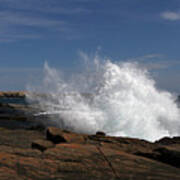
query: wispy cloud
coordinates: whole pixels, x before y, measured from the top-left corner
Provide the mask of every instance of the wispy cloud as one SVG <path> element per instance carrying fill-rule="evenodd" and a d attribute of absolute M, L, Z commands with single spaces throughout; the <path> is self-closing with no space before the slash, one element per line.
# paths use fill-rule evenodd
<path fill-rule="evenodd" d="M 61 14 L 70 15 L 84 13 L 90 13 L 91 11 L 87 9 L 83 8 L 64 8 L 60 7 L 56 8 L 58 7 L 54 7 L 52 8 L 46 9 L 46 10 L 42 8 L 38 8 L 37 10 L 42 12 L 51 13 Z"/>
<path fill-rule="evenodd" d="M 39 17 L 35 16 L 28 16 L 25 14 L 18 13 L 6 12 L 0 12 L 0 21 L 5 25 L 22 25 L 26 26 L 43 27 L 55 27 L 60 26 L 65 24 L 64 22 L 60 20 L 56 20 L 48 18 Z"/>
<path fill-rule="evenodd" d="M 44 35 L 43 34 L 37 31 L 37 29 L 42 30 L 45 32 L 49 31 L 53 32 L 57 31 L 62 33 L 65 29 L 67 25 L 64 21 L 40 16 L 32 16 L 24 13 L 18 13 L 6 11 L 2 11 L 1 13 L 0 11 L 0 42 L 10 42 L 18 40 L 27 39 L 35 39 L 40 38 Z"/>
<path fill-rule="evenodd" d="M 67 17 L 76 15 L 80 14 L 89 13 L 90 11 L 82 6 L 76 5 L 75 0 L 73 5 L 68 6 L 68 2 L 61 1 L 41 0 L 38 1 L 34 0 L 29 1 L 27 0 L 0 0 L 0 42 L 11 42 L 19 40 L 28 39 L 35 39 L 45 37 L 48 35 L 53 36 L 58 33 L 59 38 L 60 33 L 63 35 L 60 37 L 67 37 L 72 36 L 72 27 L 71 23 Z"/>
<path fill-rule="evenodd" d="M 143 56 L 132 58 L 127 59 L 127 61 L 134 62 L 138 62 L 139 65 L 150 71 L 159 70 L 163 70 L 180 65 L 180 61 L 178 60 L 176 60 L 168 59 L 165 55 L 161 54 L 148 54 Z"/>
<path fill-rule="evenodd" d="M 161 12 L 161 17 L 164 19 L 172 21 L 175 21 L 180 20 L 180 12 L 167 11 L 162 13 Z"/>
<path fill-rule="evenodd" d="M 151 71 L 152 70 L 165 70 L 169 68 L 176 67 L 174 66 L 180 65 L 180 64 L 179 60 L 161 60 L 156 62 L 154 61 L 145 62 L 142 64 L 146 67 L 145 68 Z"/>
<path fill-rule="evenodd" d="M 147 55 L 132 58 L 125 59 L 128 61 L 134 61 L 141 62 L 153 60 L 162 58 L 163 57 L 165 56 L 161 54 L 146 54 Z"/>

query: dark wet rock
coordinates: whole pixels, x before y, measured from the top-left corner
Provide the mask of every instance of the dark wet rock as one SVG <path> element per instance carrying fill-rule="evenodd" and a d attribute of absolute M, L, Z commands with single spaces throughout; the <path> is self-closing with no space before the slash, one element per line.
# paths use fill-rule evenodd
<path fill-rule="evenodd" d="M 20 129 L 24 128 L 34 130 L 44 130 L 45 128 L 46 127 L 42 128 L 42 123 L 44 119 L 37 118 L 37 117 L 33 115 L 35 114 L 39 111 L 37 106 L 33 106 L 25 104 L 20 104 L 4 103 L 0 103 L 0 127 L 3 127 L 11 129 Z M 13 99 L 15 98 L 11 98 L 9 99 Z M 1 96 L 0 98 L 1 100 Z"/>
<path fill-rule="evenodd" d="M 48 127 L 47 131 L 46 132 L 46 136 L 47 140 L 49 140 L 56 144 L 60 143 L 67 142 L 67 141 L 63 135 L 64 134 L 63 131 L 55 127 Z"/>
<path fill-rule="evenodd" d="M 101 131 L 97 131 L 96 134 L 97 135 L 102 136 L 106 136 L 106 134 L 105 133 Z"/>
<path fill-rule="evenodd" d="M 54 147 L 54 144 L 50 141 L 39 139 L 32 142 L 32 147 L 33 149 L 37 149 L 41 151 L 45 151 L 46 149 Z"/>
<path fill-rule="evenodd" d="M 162 148 L 155 149 L 155 153 L 156 152 L 159 154 L 156 156 L 157 160 L 158 160 L 165 163 L 172 165 L 176 167 L 180 167 L 180 151 L 176 150 L 172 150 L 164 147 L 160 147 Z"/>
<path fill-rule="evenodd" d="M 169 137 L 165 137 L 155 142 L 158 144 L 165 145 L 176 144 L 180 144 L 180 137 L 175 137 L 171 138 Z"/>
<path fill-rule="evenodd" d="M 135 154 L 138 155 L 143 156 L 145 157 L 168 164 L 179 168 L 180 166 L 180 153 L 179 149 L 174 149 L 176 150 L 166 147 L 160 147 L 156 149 L 155 149 L 151 152 L 140 152 Z"/>
<path fill-rule="evenodd" d="M 32 130 L 43 131 L 47 128 L 42 124 L 34 124 L 26 128 L 28 130 Z"/>

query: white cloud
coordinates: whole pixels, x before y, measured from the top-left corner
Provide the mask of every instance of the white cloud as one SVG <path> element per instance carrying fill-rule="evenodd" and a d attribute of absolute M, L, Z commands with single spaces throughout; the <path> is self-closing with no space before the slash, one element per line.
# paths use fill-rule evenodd
<path fill-rule="evenodd" d="M 28 13 L 15 12 L 7 11 L 1 11 L 0 14 L 0 42 L 13 42 L 18 40 L 29 39 L 38 39 L 44 37 L 49 31 L 52 34 L 56 33 L 55 32 L 59 33 L 63 33 L 67 31 L 69 27 L 68 28 L 68 24 L 60 19 L 45 16 L 28 14 Z M 40 31 L 35 31 L 38 29 L 42 29 L 44 33 L 40 33 Z"/>
<path fill-rule="evenodd" d="M 180 12 L 177 12 L 168 11 L 161 13 L 161 17 L 167 20 L 174 21 L 180 20 Z"/>

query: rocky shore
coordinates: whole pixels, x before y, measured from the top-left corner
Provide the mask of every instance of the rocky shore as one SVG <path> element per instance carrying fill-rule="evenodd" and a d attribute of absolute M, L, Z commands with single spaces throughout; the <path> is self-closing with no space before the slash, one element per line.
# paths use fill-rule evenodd
<path fill-rule="evenodd" d="M 0 98 L 5 97 L 17 97 L 15 98 L 19 97 L 17 98 L 21 97 L 24 98 L 25 97 L 25 93 L 27 92 L 24 91 L 0 91 Z"/>
<path fill-rule="evenodd" d="M 5 180 L 26 180 L 24 179 L 33 180 L 87 180 L 147 180 L 180 180 L 180 137 L 172 137 L 174 138 L 165 137 L 153 143 L 143 140 L 125 137 L 111 137 L 102 132 L 98 132 L 94 135 L 80 134 L 56 128 L 57 127 L 44 127 L 39 124 L 33 124 L 34 120 L 31 118 L 30 113 L 36 110 L 28 105 L 6 104 L 0 103 L 0 179 Z M 15 97 L 13 94 L 6 94 L 6 97 Z M 24 97 L 21 93 L 18 97 Z"/>

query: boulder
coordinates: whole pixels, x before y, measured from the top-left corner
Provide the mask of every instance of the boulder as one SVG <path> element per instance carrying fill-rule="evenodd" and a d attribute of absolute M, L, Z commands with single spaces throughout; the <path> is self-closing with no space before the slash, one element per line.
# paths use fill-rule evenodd
<path fill-rule="evenodd" d="M 46 132 L 46 136 L 47 140 L 49 140 L 56 144 L 63 143 L 70 143 L 74 142 L 79 143 L 84 143 L 85 141 L 85 140 L 82 135 L 75 133 L 59 129 L 60 128 L 52 127 L 48 127 L 47 131 Z"/>
<path fill-rule="evenodd" d="M 46 149 L 54 147 L 54 144 L 50 141 L 39 139 L 40 140 L 36 140 L 32 142 L 32 147 L 33 149 L 37 149 L 41 151 L 45 151 Z"/>
<path fill-rule="evenodd" d="M 46 136 L 47 140 L 49 140 L 56 144 L 61 143 L 67 142 L 68 141 L 64 138 L 63 133 L 64 135 L 63 131 L 55 127 L 48 127 L 46 132 Z"/>
<path fill-rule="evenodd" d="M 105 133 L 101 131 L 97 131 L 96 134 L 97 135 L 102 136 L 106 136 L 106 134 Z"/>

